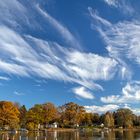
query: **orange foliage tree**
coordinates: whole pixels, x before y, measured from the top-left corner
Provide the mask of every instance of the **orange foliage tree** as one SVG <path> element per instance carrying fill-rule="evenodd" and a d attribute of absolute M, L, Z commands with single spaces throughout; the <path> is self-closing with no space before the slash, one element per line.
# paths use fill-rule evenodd
<path fill-rule="evenodd" d="M 0 126 L 3 128 L 7 127 L 10 128 L 16 128 L 18 126 L 19 120 L 19 114 L 20 114 L 17 108 L 12 102 L 6 101 L 0 101 Z"/>

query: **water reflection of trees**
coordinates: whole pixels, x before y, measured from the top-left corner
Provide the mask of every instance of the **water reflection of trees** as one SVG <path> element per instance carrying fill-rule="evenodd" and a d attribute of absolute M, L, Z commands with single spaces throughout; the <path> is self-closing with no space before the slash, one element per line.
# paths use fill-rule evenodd
<path fill-rule="evenodd" d="M 107 140 L 115 140 L 116 138 L 115 132 L 113 131 L 111 131 L 107 133 L 106 136 Z"/>
<path fill-rule="evenodd" d="M 116 138 L 119 139 L 123 139 L 124 131 L 122 130 L 118 130 L 120 131 L 115 131 L 116 135 Z"/>
<path fill-rule="evenodd" d="M 72 131 L 70 132 L 66 131 L 68 132 L 52 131 L 37 132 L 27 133 L 20 133 L 16 134 L 8 133 L 1 133 L 0 136 L 0 140 L 94 140 L 92 139 L 99 140 L 113 140 L 117 139 L 131 140 L 135 140 L 139 138 L 140 138 L 140 132 L 131 130 L 127 131 L 119 130 L 121 131 L 107 131 L 109 132 L 103 131 L 98 132 L 92 131 L 88 132 Z"/>
<path fill-rule="evenodd" d="M 15 135 L 12 135 L 8 133 L 2 133 L 0 139 L 3 140 L 15 140 Z"/>
<path fill-rule="evenodd" d="M 124 135 L 125 139 L 130 140 L 134 140 L 134 131 L 132 130 L 128 130 L 130 131 L 124 131 Z"/>

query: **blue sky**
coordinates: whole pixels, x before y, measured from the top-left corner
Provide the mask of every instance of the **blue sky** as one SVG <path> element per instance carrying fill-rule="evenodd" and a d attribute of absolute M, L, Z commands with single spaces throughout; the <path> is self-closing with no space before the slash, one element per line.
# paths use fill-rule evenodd
<path fill-rule="evenodd" d="M 76 0 L 58 0 L 23 0 L 25 1 L 19 0 L 1 0 L 0 3 L 0 100 L 7 100 L 19 102 L 26 105 L 28 108 L 38 103 L 52 102 L 58 106 L 66 103 L 72 101 L 84 106 L 88 111 L 102 113 L 108 111 L 112 111 L 122 107 L 131 108 L 135 113 L 140 114 L 140 107 L 139 103 L 140 99 L 140 77 L 139 73 L 140 67 L 140 12 L 140 2 L 136 0 Z"/>

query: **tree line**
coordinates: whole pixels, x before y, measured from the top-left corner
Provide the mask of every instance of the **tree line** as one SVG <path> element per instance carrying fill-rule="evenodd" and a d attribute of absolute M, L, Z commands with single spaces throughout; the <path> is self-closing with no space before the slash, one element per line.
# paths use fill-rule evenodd
<path fill-rule="evenodd" d="M 28 110 L 26 109 L 25 105 L 21 106 L 17 103 L 13 103 L 8 101 L 0 101 L 0 128 L 2 129 L 6 129 L 25 128 L 29 130 L 42 129 L 43 129 L 47 128 L 49 124 L 56 122 L 60 128 L 66 128 L 85 127 L 89 126 L 96 127 L 100 127 L 117 128 L 121 127 L 124 128 L 128 128 L 139 127 L 140 125 L 140 116 L 135 115 L 130 109 L 122 108 L 119 109 L 113 112 L 107 112 L 104 114 L 92 113 L 86 112 L 85 108 L 84 107 L 72 102 L 67 103 L 61 106 L 57 107 L 52 103 L 48 102 L 48 103 L 41 104 L 37 104 Z"/>

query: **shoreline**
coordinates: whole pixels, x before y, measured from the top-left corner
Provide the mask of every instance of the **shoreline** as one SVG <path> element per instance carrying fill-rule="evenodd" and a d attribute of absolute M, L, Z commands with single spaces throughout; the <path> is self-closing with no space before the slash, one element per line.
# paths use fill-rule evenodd
<path fill-rule="evenodd" d="M 29 130 L 29 132 L 32 132 L 35 131 L 33 132 L 38 131 L 44 132 L 43 131 L 51 132 L 56 131 L 61 132 L 65 132 L 80 131 L 84 129 L 74 128 L 48 128 L 50 129 L 38 130 Z M 140 131 L 140 128 L 109 128 L 106 130 L 107 129 L 97 128 L 89 128 L 90 131 Z M 86 131 L 86 128 L 85 129 Z"/>
<path fill-rule="evenodd" d="M 79 129 L 73 128 L 48 128 L 50 129 L 39 130 L 42 131 L 48 131 L 49 132 L 54 131 L 65 132 L 63 131 L 68 132 L 75 131 L 79 131 Z"/>
<path fill-rule="evenodd" d="M 29 130 L 25 131 L 19 130 L 0 130 L 0 133 L 7 132 L 17 133 L 18 132 L 23 132 L 27 133 L 34 132 L 55 132 L 53 131 L 62 132 L 67 132 L 82 131 L 83 130 L 88 131 L 92 131 L 99 132 L 104 131 L 104 132 L 119 131 L 140 131 L 140 128 L 106 128 L 108 129 L 104 128 L 106 129 L 100 128 L 87 128 L 83 129 L 75 128 L 47 128 L 49 129 L 35 130 Z"/>

